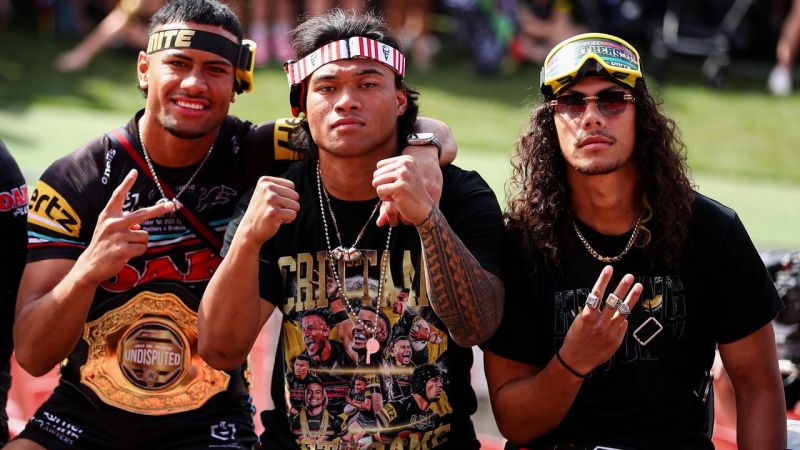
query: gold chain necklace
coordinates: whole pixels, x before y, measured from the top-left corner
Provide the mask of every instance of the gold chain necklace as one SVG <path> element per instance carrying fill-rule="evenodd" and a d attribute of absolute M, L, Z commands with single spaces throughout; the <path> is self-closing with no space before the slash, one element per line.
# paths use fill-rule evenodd
<path fill-rule="evenodd" d="M 337 284 L 337 288 L 350 317 L 356 324 L 361 326 L 371 334 L 366 344 L 366 363 L 370 364 L 370 356 L 379 350 L 380 345 L 376 338 L 378 328 L 379 314 L 388 265 L 390 244 L 393 226 L 388 228 L 386 242 L 379 271 L 379 281 L 376 304 L 376 321 L 374 325 L 370 326 L 359 318 L 346 294 L 346 288 L 339 275 L 334 260 L 338 263 L 342 258 L 346 262 L 351 262 L 362 255 L 355 247 L 356 243 L 360 240 L 381 202 L 379 200 L 350 249 L 344 250 L 333 210 L 328 193 L 322 182 L 319 160 L 316 164 L 316 174 L 320 208 L 324 228 L 324 232 L 327 246 L 328 262 Z M 327 211 L 330 215 L 340 242 L 340 246 L 332 250 L 323 198 L 327 203 Z M 320 286 L 324 285 L 321 278 Z M 320 278 L 326 275 L 320 274 Z M 338 256 L 335 254 L 339 250 Z"/>
<path fill-rule="evenodd" d="M 642 213 L 638 218 L 634 226 L 634 228 L 630 238 L 625 247 L 619 255 L 609 257 L 601 255 L 591 247 L 584 235 L 580 231 L 574 219 L 572 222 L 573 227 L 579 239 L 591 256 L 600 261 L 606 263 L 616 262 L 622 259 L 630 250 L 633 246 L 639 233 L 641 221 L 645 213 Z"/>
<path fill-rule="evenodd" d="M 182 208 L 183 204 L 178 199 L 178 198 L 192 182 L 199 173 L 210 156 L 214 147 L 213 143 L 198 167 L 189 179 L 171 200 L 167 198 L 149 156 L 143 140 L 141 127 L 138 127 L 138 134 L 139 140 L 142 148 L 145 160 L 155 183 L 155 184 L 162 196 L 156 203 L 157 204 L 165 203 L 171 201 L 175 204 L 175 209 L 176 211 Z"/>

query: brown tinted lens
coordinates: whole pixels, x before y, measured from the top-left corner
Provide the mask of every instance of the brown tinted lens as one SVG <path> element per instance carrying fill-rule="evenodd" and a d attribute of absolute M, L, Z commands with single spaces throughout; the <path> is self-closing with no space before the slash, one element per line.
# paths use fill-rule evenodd
<path fill-rule="evenodd" d="M 571 117 L 576 117 L 582 115 L 586 108 L 587 104 L 583 96 L 576 94 L 571 94 L 569 95 L 564 95 L 557 98 L 556 112 L 560 114 L 565 114 Z"/>
<path fill-rule="evenodd" d="M 598 93 L 596 102 L 599 111 L 605 115 L 614 115 L 619 114 L 625 111 L 628 102 L 625 98 L 626 93 L 622 91 L 606 91 Z"/>

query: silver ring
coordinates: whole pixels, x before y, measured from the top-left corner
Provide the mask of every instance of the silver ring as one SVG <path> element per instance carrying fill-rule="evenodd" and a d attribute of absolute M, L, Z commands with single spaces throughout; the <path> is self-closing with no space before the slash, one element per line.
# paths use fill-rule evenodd
<path fill-rule="evenodd" d="M 610 293 L 605 303 L 609 307 L 613 309 L 616 309 L 620 303 L 622 303 L 620 299 L 614 293 Z"/>
<path fill-rule="evenodd" d="M 595 309 L 599 307 L 600 301 L 599 297 L 593 293 L 589 293 L 586 300 L 585 305 Z"/>
<path fill-rule="evenodd" d="M 631 312 L 631 308 L 626 304 L 623 302 L 619 302 L 617 306 L 617 309 L 620 314 L 624 316 L 628 316 Z"/>

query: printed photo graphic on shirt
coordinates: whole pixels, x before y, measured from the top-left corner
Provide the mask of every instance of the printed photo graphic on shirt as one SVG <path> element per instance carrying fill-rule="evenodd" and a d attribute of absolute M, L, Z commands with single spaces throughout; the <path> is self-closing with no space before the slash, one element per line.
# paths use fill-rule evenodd
<path fill-rule="evenodd" d="M 447 394 L 447 373 L 442 362 L 447 350 L 448 336 L 419 287 L 425 278 L 416 275 L 409 251 L 396 258 L 395 279 L 387 273 L 379 302 L 379 251 L 359 249 L 362 253 L 360 260 L 350 264 L 340 263 L 338 274 L 344 285 L 350 309 L 344 304 L 331 271 L 326 269 L 327 252 L 309 253 L 279 259 L 287 301 L 284 308 L 283 338 L 290 429 L 303 449 L 410 448 L 432 448 L 447 441 L 452 410 Z M 367 364 L 367 341 L 377 339 L 378 349 Z"/>
<path fill-rule="evenodd" d="M 30 199 L 28 221 L 30 224 L 42 227 L 60 234 L 75 238 L 79 236 L 81 228 L 81 220 L 71 205 L 52 187 L 46 183 L 40 180 L 36 185 Z"/>
<path fill-rule="evenodd" d="M 681 341 L 686 327 L 687 311 L 684 285 L 680 277 L 668 275 L 640 276 L 635 281 L 642 284 L 644 289 L 636 308 L 643 308 L 648 317 L 653 317 L 664 326 L 663 332 L 674 342 Z M 554 349 L 560 348 L 568 330 L 575 318 L 582 310 L 591 287 L 556 291 L 553 294 L 553 341 Z M 606 372 L 618 366 L 644 360 L 657 360 L 658 356 L 638 343 L 632 335 L 633 330 L 629 328 L 619 349 L 608 362 L 596 368 L 592 373 L 594 374 Z"/>

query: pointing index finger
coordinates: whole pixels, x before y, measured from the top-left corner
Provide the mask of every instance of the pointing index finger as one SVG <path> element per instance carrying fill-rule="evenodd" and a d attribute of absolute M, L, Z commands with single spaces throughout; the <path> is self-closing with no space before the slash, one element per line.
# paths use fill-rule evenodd
<path fill-rule="evenodd" d="M 176 211 L 175 201 L 166 202 L 139 209 L 128 214 L 122 219 L 122 223 L 131 226 L 137 225 L 152 218 Z"/>
<path fill-rule="evenodd" d="M 118 216 L 122 214 L 122 209 L 126 198 L 138 175 L 137 169 L 132 169 L 125 177 L 121 183 L 117 186 L 111 195 L 107 204 L 103 211 L 105 213 L 114 216 Z"/>

